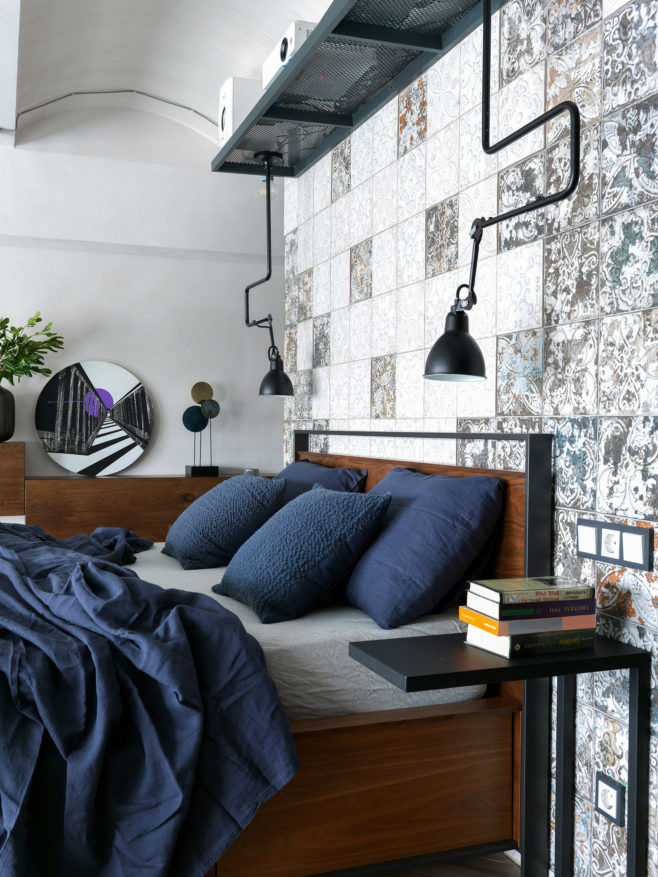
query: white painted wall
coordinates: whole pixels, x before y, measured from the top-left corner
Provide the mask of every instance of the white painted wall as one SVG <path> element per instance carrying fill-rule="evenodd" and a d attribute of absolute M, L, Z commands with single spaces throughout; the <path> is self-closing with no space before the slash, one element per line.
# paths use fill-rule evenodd
<path fill-rule="evenodd" d="M 30 149 L 45 152 L 165 165 L 198 170 L 206 174 L 212 159 L 218 150 L 217 129 L 194 114 L 180 110 L 166 118 L 161 114 L 168 105 L 135 96 L 131 98 L 132 107 L 124 105 L 128 102 L 124 94 L 112 101 L 109 96 L 88 96 L 61 101 L 42 109 L 23 115 L 19 121 L 14 143 L 23 150 Z"/>
<path fill-rule="evenodd" d="M 223 408 L 216 429 L 216 459 L 223 466 L 258 466 L 264 471 L 277 471 L 281 463 L 282 401 L 257 397 L 259 382 L 267 370 L 267 333 L 243 326 L 243 289 L 246 284 L 264 273 L 264 205 L 259 178 L 213 174 L 207 169 L 191 169 L 147 163 L 149 137 L 156 157 L 158 125 L 131 110 L 130 125 L 124 118 L 114 131 L 113 158 L 76 155 L 83 150 L 72 126 L 68 155 L 63 128 L 57 130 L 57 152 L 21 147 L 0 147 L 0 274 L 3 292 L 0 313 L 20 322 L 39 308 L 65 338 L 65 350 L 48 360 L 54 370 L 83 358 L 111 359 L 132 370 L 151 391 L 157 417 L 151 447 L 131 471 L 135 474 L 180 474 L 192 458 L 192 436 L 181 426 L 181 412 L 190 404 L 189 389 L 197 379 L 210 382 Z M 20 382 L 16 389 L 17 423 L 15 439 L 26 441 L 28 474 L 62 473 L 42 450 L 32 423 L 36 399 L 46 379 L 37 377 Z M 281 245 L 281 197 L 274 204 L 275 275 L 271 283 L 253 295 L 255 316 L 274 313 L 278 342 L 283 343 Z M 189 151 L 192 167 L 207 139 Z M 124 160 L 138 142 L 137 161 Z"/>
<path fill-rule="evenodd" d="M 219 87 L 228 76 L 260 78 L 263 59 L 277 43 L 289 23 L 296 19 L 319 21 L 330 4 L 330 0 L 199 0 L 188 2 L 176 0 L 21 0 L 18 108 L 20 112 L 51 99 L 74 92 L 123 88 L 136 89 L 192 107 L 216 121 Z M 0 4 L 18 4 L 19 0 L 0 0 Z"/>
<path fill-rule="evenodd" d="M 0 82 L 2 86 L 0 90 L 0 129 L 11 131 L 15 128 L 17 91 L 17 81 L 19 34 L 20 0 L 0 0 Z"/>

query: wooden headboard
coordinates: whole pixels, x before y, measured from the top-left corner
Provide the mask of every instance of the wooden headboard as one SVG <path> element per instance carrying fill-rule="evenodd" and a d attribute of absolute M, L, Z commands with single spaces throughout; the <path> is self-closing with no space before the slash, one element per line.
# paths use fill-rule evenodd
<path fill-rule="evenodd" d="M 525 550 L 525 474 L 520 472 L 419 463 L 369 458 L 347 455 L 338 455 L 309 452 L 300 452 L 297 457 L 329 467 L 343 467 L 367 469 L 366 492 L 378 483 L 393 467 L 402 466 L 426 474 L 436 474 L 463 477 L 478 475 L 490 476 L 500 479 L 505 485 L 505 506 L 501 537 L 492 572 L 497 577 L 515 577 L 524 575 Z"/>
<path fill-rule="evenodd" d="M 313 452 L 308 450 L 310 436 L 356 435 L 341 431 L 319 430 L 297 430 L 295 434 L 295 457 L 330 467 L 344 467 L 367 469 L 366 492 L 381 480 L 393 467 L 401 466 L 426 474 L 438 474 L 456 477 L 491 476 L 501 480 L 505 487 L 505 506 L 499 543 L 493 563 L 492 574 L 496 577 L 509 577 L 550 574 L 551 569 L 551 451 L 552 435 L 477 434 L 477 438 L 505 441 L 522 441 L 526 444 L 525 471 L 495 470 L 483 468 L 374 458 L 351 455 Z M 420 438 L 465 438 L 464 433 L 433 433 L 413 434 L 405 433 L 359 432 L 358 436 Z"/>
<path fill-rule="evenodd" d="M 498 478 L 506 485 L 506 502 L 500 542 L 492 571 L 498 577 L 549 574 L 551 569 L 551 435 L 476 434 L 478 439 L 525 442 L 525 471 L 493 470 L 481 468 L 363 457 L 352 455 L 311 452 L 309 446 L 311 436 L 369 436 L 381 438 L 465 439 L 465 433 L 352 432 L 325 430 L 296 430 L 295 435 L 295 454 L 298 459 L 306 459 L 332 467 L 345 466 L 368 470 L 366 490 L 378 483 L 394 466 L 402 466 L 427 474 L 440 474 L 461 477 L 488 475 Z M 27 523 L 38 525 L 59 538 L 93 530 L 96 526 L 120 526 L 135 530 L 145 537 L 159 542 L 166 538 L 168 528 L 184 508 L 222 479 L 201 478 L 118 476 L 104 478 L 82 477 L 32 478 L 25 480 L 25 511 Z"/>

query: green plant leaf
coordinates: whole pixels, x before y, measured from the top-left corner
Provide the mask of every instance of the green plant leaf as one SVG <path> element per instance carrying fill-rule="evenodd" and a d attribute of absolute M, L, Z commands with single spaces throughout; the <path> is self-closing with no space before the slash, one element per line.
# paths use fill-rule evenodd
<path fill-rule="evenodd" d="M 30 377 L 36 374 L 51 375 L 52 371 L 44 367 L 44 355 L 64 348 L 64 339 L 52 329 L 52 323 L 48 323 L 42 330 L 37 326 L 44 321 L 39 310 L 33 316 L 28 318 L 26 325 L 18 327 L 10 325 L 9 317 L 0 318 L 0 381 L 5 380 L 13 386 L 15 380 L 19 381 L 21 377 Z"/>

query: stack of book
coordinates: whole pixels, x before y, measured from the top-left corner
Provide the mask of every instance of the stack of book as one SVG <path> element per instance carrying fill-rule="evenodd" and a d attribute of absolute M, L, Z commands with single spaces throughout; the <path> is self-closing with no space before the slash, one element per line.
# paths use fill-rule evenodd
<path fill-rule="evenodd" d="M 481 580 L 470 582 L 465 606 L 459 608 L 459 618 L 468 624 L 466 643 L 508 658 L 591 647 L 594 639 L 596 621 L 594 589 L 579 582 L 559 576 Z"/>

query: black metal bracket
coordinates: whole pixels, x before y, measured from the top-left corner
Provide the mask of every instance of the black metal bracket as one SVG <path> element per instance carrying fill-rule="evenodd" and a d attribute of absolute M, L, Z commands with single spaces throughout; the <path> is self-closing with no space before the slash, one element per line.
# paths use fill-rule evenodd
<path fill-rule="evenodd" d="M 470 233 L 473 243 L 469 284 L 460 286 L 453 307 L 453 311 L 470 309 L 476 301 L 474 286 L 478 255 L 483 230 L 498 223 L 552 204 L 569 197 L 575 190 L 578 184 L 580 172 L 580 112 L 575 102 L 567 100 L 558 104 L 494 144 L 490 143 L 490 99 L 491 83 L 490 79 L 491 59 L 491 0 L 482 0 L 483 22 L 482 110 L 482 147 L 485 153 L 492 155 L 521 139 L 563 113 L 568 113 L 570 117 L 570 173 L 567 185 L 558 192 L 539 197 L 526 204 L 489 218 L 479 218 L 474 220 Z M 467 288 L 468 293 L 466 297 L 460 298 L 459 293 L 462 288 Z"/>
<path fill-rule="evenodd" d="M 268 358 L 273 362 L 280 354 L 274 340 L 272 315 L 256 320 L 250 320 L 249 294 L 252 289 L 271 280 L 272 269 L 271 222 L 271 167 L 274 162 L 282 158 L 280 153 L 269 151 L 256 152 L 254 157 L 263 163 L 265 170 L 266 198 L 266 273 L 264 277 L 248 285 L 245 289 L 245 322 L 248 327 L 268 328 L 270 336 L 270 346 L 268 350 Z"/>

